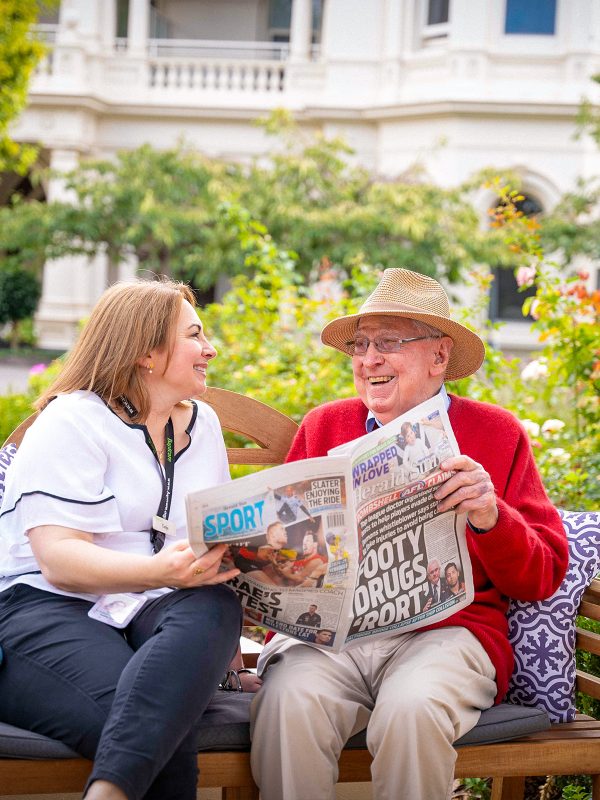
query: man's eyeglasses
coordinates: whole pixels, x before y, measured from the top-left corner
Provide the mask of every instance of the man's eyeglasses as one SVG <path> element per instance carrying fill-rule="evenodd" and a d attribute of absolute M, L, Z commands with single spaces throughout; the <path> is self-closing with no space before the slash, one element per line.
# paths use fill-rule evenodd
<path fill-rule="evenodd" d="M 402 352 L 405 344 L 416 341 L 440 338 L 435 336 L 422 336 L 418 337 L 404 338 L 388 335 L 377 336 L 372 339 L 362 336 L 357 336 L 352 340 L 345 343 L 352 355 L 365 355 L 371 343 L 373 344 L 377 352 L 385 354 Z"/>

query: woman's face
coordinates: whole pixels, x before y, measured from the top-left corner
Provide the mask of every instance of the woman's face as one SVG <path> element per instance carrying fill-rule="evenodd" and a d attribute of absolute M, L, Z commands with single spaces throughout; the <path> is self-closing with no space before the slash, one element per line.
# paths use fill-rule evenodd
<path fill-rule="evenodd" d="M 154 368 L 149 385 L 153 393 L 162 397 L 168 402 L 174 402 L 201 395 L 206 389 L 206 374 L 208 362 L 218 354 L 204 334 L 201 322 L 190 303 L 183 300 L 173 339 L 173 348 L 169 360 L 167 347 L 153 354 Z"/>

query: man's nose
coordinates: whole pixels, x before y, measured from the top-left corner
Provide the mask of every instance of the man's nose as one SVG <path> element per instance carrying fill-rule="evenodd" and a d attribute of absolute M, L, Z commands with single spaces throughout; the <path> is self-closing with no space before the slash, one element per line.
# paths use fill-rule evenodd
<path fill-rule="evenodd" d="M 370 341 L 368 346 L 367 351 L 362 358 L 364 364 L 372 364 L 381 363 L 384 359 L 383 355 L 377 350 L 373 341 Z"/>

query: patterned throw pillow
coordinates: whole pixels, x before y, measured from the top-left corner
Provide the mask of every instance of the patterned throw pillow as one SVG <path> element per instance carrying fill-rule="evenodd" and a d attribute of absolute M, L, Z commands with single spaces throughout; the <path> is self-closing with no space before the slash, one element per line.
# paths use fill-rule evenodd
<path fill-rule="evenodd" d="M 17 446 L 14 444 L 9 444 L 0 450 L 0 505 L 1 505 L 4 493 L 5 481 L 6 472 L 17 451 Z"/>
<path fill-rule="evenodd" d="M 539 707 L 546 710 L 552 722 L 568 722 L 575 718 L 574 696 L 575 682 L 575 619 L 583 592 L 600 569 L 600 512 L 571 512 L 559 511 L 569 542 L 569 565 L 567 573 L 557 592 L 547 600 L 532 602 L 511 601 L 508 612 L 509 636 L 515 655 L 515 666 L 506 700 L 522 705 Z"/>

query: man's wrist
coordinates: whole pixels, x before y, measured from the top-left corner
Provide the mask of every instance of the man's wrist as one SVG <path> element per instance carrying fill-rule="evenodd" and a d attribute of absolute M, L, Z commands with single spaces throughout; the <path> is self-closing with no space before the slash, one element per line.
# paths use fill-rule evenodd
<path fill-rule="evenodd" d="M 474 525 L 467 518 L 467 523 L 469 527 L 475 534 L 479 535 L 487 533 L 492 529 L 485 529 L 479 528 Z"/>
<path fill-rule="evenodd" d="M 493 520 L 491 519 L 489 513 L 483 514 L 483 520 L 477 519 L 478 525 L 471 520 L 467 513 L 467 523 L 471 530 L 478 535 L 488 533 L 497 525 L 499 517 L 499 510 L 497 505 L 494 510 Z M 477 513 L 473 515 L 477 517 Z"/>

